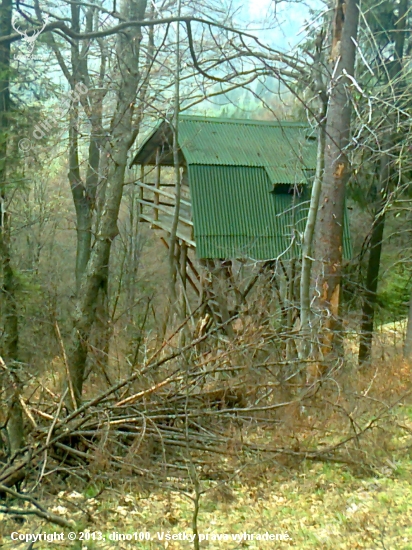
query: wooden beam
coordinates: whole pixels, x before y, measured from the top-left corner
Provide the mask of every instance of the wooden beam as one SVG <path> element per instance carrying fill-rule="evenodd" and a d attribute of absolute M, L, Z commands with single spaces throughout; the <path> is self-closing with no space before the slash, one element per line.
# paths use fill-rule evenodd
<path fill-rule="evenodd" d="M 138 183 L 137 184 L 138 186 L 148 190 L 156 194 L 158 194 L 166 197 L 170 199 L 175 200 L 175 195 L 172 194 L 164 191 L 161 189 L 156 189 L 154 188 L 154 184 L 142 183 L 144 184 Z M 191 207 L 191 202 L 184 200 L 181 199 L 180 203 L 186 206 Z"/>
<path fill-rule="evenodd" d="M 156 150 L 156 156 L 155 177 L 155 188 L 158 192 L 159 189 L 160 183 L 160 173 L 161 169 L 160 162 L 160 150 L 159 146 Z M 159 199 L 159 195 L 156 191 L 154 197 L 154 220 L 157 221 L 158 219 L 158 213 Z"/>
<path fill-rule="evenodd" d="M 196 268 L 195 267 L 189 256 L 187 254 L 187 262 L 195 276 L 200 283 L 200 275 Z"/>
<path fill-rule="evenodd" d="M 187 296 L 186 290 L 187 286 L 187 245 L 182 240 L 181 247 L 180 268 L 182 287 L 183 287 L 182 292 L 182 310 L 183 316 L 185 319 L 187 312 L 187 306 L 186 302 Z"/>
<path fill-rule="evenodd" d="M 139 200 L 140 198 L 139 204 L 139 214 L 141 215 L 143 212 L 143 205 L 141 201 L 145 200 L 144 199 L 144 177 L 145 179 L 144 165 L 142 164 L 140 168 L 140 180 L 142 185 L 140 186 L 139 193 Z"/>
<path fill-rule="evenodd" d="M 145 184 L 152 192 L 155 185 L 155 183 L 150 182 L 146 182 Z M 164 183 L 160 182 L 160 186 L 163 187 L 175 187 L 175 185 L 173 184 Z M 139 180 L 138 180 L 133 183 L 136 185 L 140 185 L 139 182 Z"/>
<path fill-rule="evenodd" d="M 194 282 L 190 276 L 187 272 L 187 269 L 186 272 L 186 279 L 192 287 L 195 292 L 197 295 L 198 296 L 200 295 L 200 291 L 198 287 Z M 160 239 L 167 249 L 169 249 L 169 244 L 162 236 Z M 187 252 L 186 254 L 186 258 L 188 259 Z"/>
<path fill-rule="evenodd" d="M 175 263 L 174 278 L 174 282 L 176 282 L 176 278 L 177 272 L 181 271 L 180 270 L 180 263 L 181 247 L 178 239 L 176 239 L 175 248 Z"/>
<path fill-rule="evenodd" d="M 186 269 L 187 263 L 187 244 L 184 242 L 182 242 L 181 247 L 181 259 L 180 257 L 181 263 L 181 269 L 182 283 L 184 288 L 186 289 L 186 285 L 187 267 Z"/>
<path fill-rule="evenodd" d="M 159 220 L 155 222 L 149 216 L 143 215 L 142 214 L 142 219 L 150 223 L 156 228 L 160 229 L 166 232 L 166 233 L 170 233 L 171 228 L 167 226 Z M 185 235 L 179 231 L 177 231 L 176 236 L 187 243 L 190 247 L 195 248 L 196 248 L 196 243 L 188 238 L 187 235 Z"/>
<path fill-rule="evenodd" d="M 191 285 L 197 296 L 201 295 L 200 294 L 199 288 L 197 286 L 188 273 L 186 271 L 186 278 L 190 285 Z"/>
<path fill-rule="evenodd" d="M 188 227 L 193 227 L 193 222 L 187 219 L 180 216 L 179 217 L 179 221 L 185 225 L 190 226 Z M 159 204 L 157 207 L 158 210 L 170 215 L 174 214 L 173 213 L 165 207 Z M 153 206 L 153 203 L 146 200 L 142 200 L 138 199 L 138 202 L 144 205 L 151 206 Z M 153 221 L 158 221 L 157 219 Z"/>
<path fill-rule="evenodd" d="M 172 208 L 176 205 L 164 202 L 163 202 L 159 200 L 159 203 L 158 201 L 157 205 L 161 205 L 166 206 Z M 155 204 L 156 204 L 155 201 L 150 199 L 148 199 L 146 198 L 144 202 L 146 203 Z"/>

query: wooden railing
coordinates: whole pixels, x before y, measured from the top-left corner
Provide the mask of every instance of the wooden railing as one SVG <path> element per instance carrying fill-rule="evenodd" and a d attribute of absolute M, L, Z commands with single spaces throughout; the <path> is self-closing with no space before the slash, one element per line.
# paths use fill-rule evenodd
<path fill-rule="evenodd" d="M 138 200 L 139 206 L 139 216 L 141 220 L 151 223 L 152 227 L 161 229 L 169 233 L 171 232 L 172 228 L 175 210 L 175 195 L 162 189 L 160 181 L 155 173 L 155 182 L 151 184 L 145 183 L 143 176 L 136 184 L 139 188 L 139 196 Z M 191 202 L 185 198 L 181 198 L 180 203 L 177 237 L 185 242 L 192 247 L 196 247 L 193 234 L 193 228 Z M 161 199 L 168 199 L 168 202 L 165 201 Z"/>

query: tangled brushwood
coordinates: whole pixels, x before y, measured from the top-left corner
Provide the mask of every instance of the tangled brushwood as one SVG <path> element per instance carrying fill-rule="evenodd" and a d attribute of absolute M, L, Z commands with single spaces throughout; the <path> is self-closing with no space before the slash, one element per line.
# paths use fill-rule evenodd
<path fill-rule="evenodd" d="M 176 486 L 203 479 L 226 481 L 252 465 L 256 473 L 272 467 L 297 467 L 304 460 L 342 462 L 359 470 L 380 468 L 379 450 L 391 437 L 387 427 L 394 409 L 407 392 L 411 369 L 405 364 L 401 376 L 391 378 L 388 363 L 376 364 L 368 373 L 362 372 L 355 377 L 351 368 L 349 351 L 346 360 L 331 366 L 325 376 L 310 385 L 305 384 L 299 371 L 306 367 L 297 361 L 285 361 L 283 350 L 284 337 L 267 327 L 253 327 L 230 341 L 214 330 L 179 349 L 176 343 L 181 337 L 177 334 L 155 351 L 145 363 L 92 399 L 85 399 L 80 407 L 73 408 L 69 387 L 59 392 L 52 391 L 41 382 L 27 382 L 21 393 L 17 392 L 18 373 L 2 363 L 2 376 L 9 381 L 9 395 L 13 384 L 25 415 L 26 445 L 17 453 L 7 454 L 7 441 L 3 440 L 0 474 L 0 511 L 11 513 L 32 513 L 60 525 L 69 525 L 68 520 L 49 513 L 32 496 L 40 484 L 49 489 L 66 485 L 96 483 L 106 485 L 121 475 L 145 486 L 167 484 Z M 9 498 L 27 501 L 23 510 L 9 504 Z M 1 418 L 3 428 L 11 418 Z"/>

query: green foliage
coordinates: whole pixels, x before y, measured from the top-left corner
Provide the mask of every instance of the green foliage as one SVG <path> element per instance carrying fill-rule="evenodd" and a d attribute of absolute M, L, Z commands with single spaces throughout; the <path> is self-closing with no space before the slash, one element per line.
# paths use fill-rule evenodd
<path fill-rule="evenodd" d="M 411 286 L 411 279 L 409 266 L 401 263 L 389 270 L 382 279 L 378 292 L 377 302 L 384 311 L 385 321 L 390 322 L 390 321 L 399 320 L 406 317 L 407 315 Z"/>
<path fill-rule="evenodd" d="M 84 496 L 88 499 L 94 498 L 101 493 L 102 489 L 102 487 L 98 484 L 93 483 L 86 488 L 84 492 Z"/>

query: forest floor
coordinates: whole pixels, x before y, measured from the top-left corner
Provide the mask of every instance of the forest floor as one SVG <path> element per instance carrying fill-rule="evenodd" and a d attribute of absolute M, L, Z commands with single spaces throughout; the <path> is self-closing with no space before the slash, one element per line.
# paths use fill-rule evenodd
<path fill-rule="evenodd" d="M 399 428 L 383 455 L 380 467 L 368 474 L 359 474 L 343 464 L 304 462 L 293 470 L 279 465 L 277 473 L 270 469 L 254 477 L 238 479 L 226 484 L 201 480 L 200 488 L 204 493 L 201 498 L 198 519 L 198 531 L 202 539 L 199 548 L 256 549 L 276 548 L 311 549 L 356 549 L 385 550 L 412 549 L 412 406 L 399 406 L 396 416 L 396 422 Z M 54 513 L 76 520 L 76 541 L 68 541 L 69 531 L 31 518 L 22 524 L 7 516 L 0 517 L 0 547 L 42 550 L 62 548 L 85 549 L 193 549 L 192 535 L 193 502 L 183 492 L 160 490 L 149 493 L 125 486 L 101 491 L 92 486 L 81 492 L 70 490 L 62 491 L 46 503 Z M 11 541 L 11 535 L 64 533 L 64 540 L 37 542 L 32 546 Z"/>

